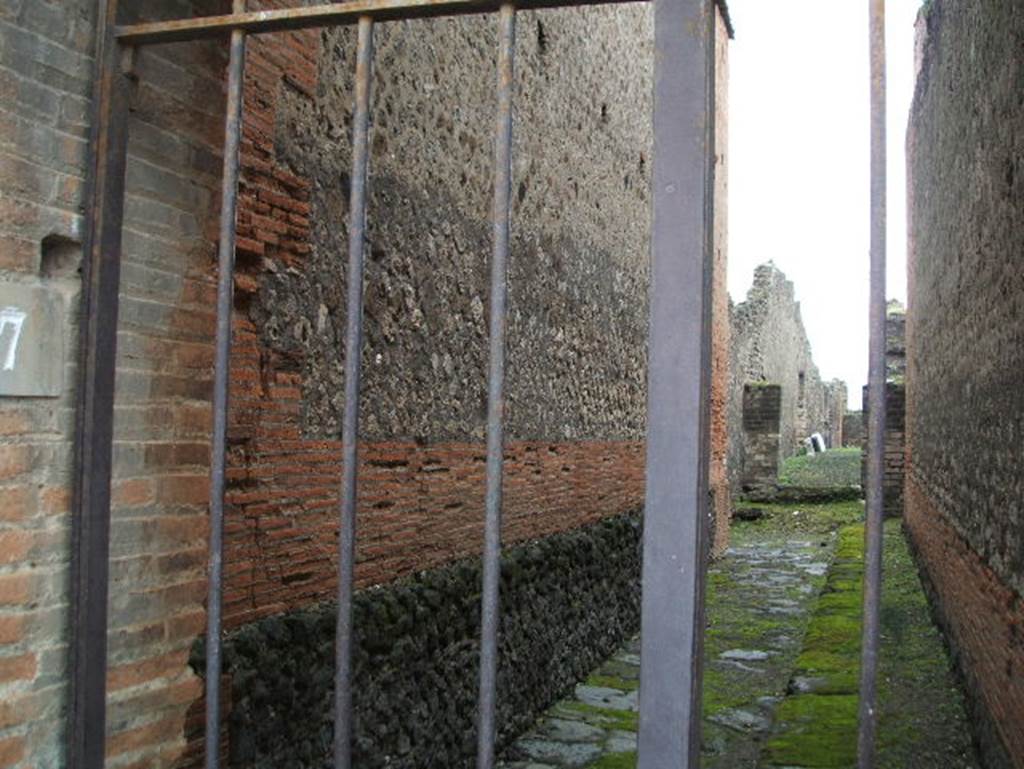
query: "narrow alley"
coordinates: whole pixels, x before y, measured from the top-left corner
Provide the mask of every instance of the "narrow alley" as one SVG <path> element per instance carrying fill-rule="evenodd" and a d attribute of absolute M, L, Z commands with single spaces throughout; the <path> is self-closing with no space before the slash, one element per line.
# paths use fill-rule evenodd
<path fill-rule="evenodd" d="M 709 570 L 707 585 L 707 631 L 705 635 L 702 765 L 706 769 L 745 769 L 766 768 L 837 769 L 855 764 L 863 575 L 863 502 L 857 499 L 833 502 L 742 504 L 728 550 Z M 939 632 L 935 626 L 899 521 L 889 520 L 885 531 L 878 764 L 883 769 L 973 769 L 977 768 L 962 697 Z M 636 735 L 638 724 L 639 644 L 635 638 L 576 687 L 573 695 L 554 706 L 506 753 L 504 769 L 633 769 L 636 765 Z M 860 450 L 839 450 L 816 457 L 795 457 L 784 465 L 782 473 L 802 484 L 824 484 L 823 491 L 839 496 L 858 481 Z"/>

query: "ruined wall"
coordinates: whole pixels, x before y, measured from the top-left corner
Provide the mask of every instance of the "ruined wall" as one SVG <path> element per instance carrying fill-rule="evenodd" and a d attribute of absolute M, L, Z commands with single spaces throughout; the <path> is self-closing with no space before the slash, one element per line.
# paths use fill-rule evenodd
<path fill-rule="evenodd" d="M 907 140 L 910 188 L 909 304 L 907 318 L 907 524 L 936 607 L 967 683 L 973 719 L 990 767 L 1024 767 L 1024 732 L 1020 727 L 1024 706 L 1024 472 L 1024 391 L 1019 380 L 1024 369 L 1024 282 L 1020 246 L 1024 238 L 1024 74 L 1024 7 L 1014 0 L 968 3 L 932 0 L 919 19 L 919 74 Z"/>
<path fill-rule="evenodd" d="M 729 450 L 729 471 L 733 489 L 740 487 L 745 460 L 743 434 L 743 399 L 745 386 L 754 383 L 768 383 L 781 385 L 779 450 L 782 459 L 795 454 L 804 438 L 816 431 L 821 432 L 830 446 L 837 445 L 836 437 L 841 438 L 842 415 L 845 411 L 845 383 L 823 383 L 814 362 L 792 283 L 771 262 L 756 268 L 753 282 L 745 301 L 735 306 L 732 312 L 731 357 L 732 381 L 729 408 L 729 433 L 733 437 Z"/>
<path fill-rule="evenodd" d="M 140 52 L 136 60 L 127 182 L 115 426 L 109 653 L 108 766 L 169 767 L 183 749 L 187 703 L 199 693 L 201 682 L 186 665 L 190 648 L 203 623 L 210 379 L 214 293 L 211 277 L 223 118 L 223 47 L 217 44 L 169 46 Z M 30 296 L 49 296 L 59 308 L 42 335 L 29 323 L 15 349 L 17 369 L 26 350 L 40 349 L 59 374 L 46 392 L 14 394 L 0 385 L 0 767 L 63 768 L 69 617 L 70 489 L 85 172 L 87 160 L 96 7 L 92 0 L 8 0 L 0 5 L 0 284 L 1 306 L 15 306 Z M 224 3 L 168 1 L 132 3 L 125 16 L 153 18 L 223 11 Z M 5 335 L 0 346 L 14 345 Z"/>

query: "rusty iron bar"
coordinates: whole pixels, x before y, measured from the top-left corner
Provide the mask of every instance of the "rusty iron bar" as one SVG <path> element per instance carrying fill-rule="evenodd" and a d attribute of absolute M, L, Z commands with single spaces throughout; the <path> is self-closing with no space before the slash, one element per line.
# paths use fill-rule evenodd
<path fill-rule="evenodd" d="M 217 769 L 220 762 L 221 684 L 222 658 L 223 536 L 230 364 L 237 210 L 245 60 L 245 32 L 236 29 L 231 36 L 228 75 L 219 242 L 217 309 L 213 403 L 213 432 L 211 450 L 211 476 L 210 497 L 205 699 L 205 769 Z M 244 9 L 244 0 L 233 0 L 236 12 Z"/>
<path fill-rule="evenodd" d="M 495 760 L 499 611 L 504 431 L 504 393 L 507 311 L 507 267 L 510 244 L 510 223 L 512 167 L 514 69 L 516 6 L 508 2 L 501 6 L 498 17 L 497 108 L 495 127 L 495 168 L 492 217 L 493 251 L 492 255 L 489 330 L 490 341 L 488 383 L 486 492 L 481 617 L 480 669 L 479 674 L 477 769 L 492 769 Z"/>
<path fill-rule="evenodd" d="M 710 339 L 710 281 L 713 166 L 713 136 L 714 6 L 712 0 L 655 0 L 655 71 L 652 259 L 650 292 L 646 480 L 643 546 L 639 769 L 695 769 L 699 764 L 701 700 L 701 658 L 704 623 L 704 578 L 707 548 L 707 463 Z"/>
<path fill-rule="evenodd" d="M 83 253 L 75 449 L 73 477 L 71 595 L 67 764 L 70 769 L 102 769 L 105 761 L 107 643 L 110 511 L 117 331 L 131 76 L 123 61 L 131 52 L 117 43 L 114 33 L 118 9 L 118 0 L 101 0 L 97 12 L 97 46 L 95 54 Z"/>
<path fill-rule="evenodd" d="M 338 602 L 336 622 L 336 649 L 334 735 L 334 764 L 337 769 L 350 769 L 352 764 L 351 752 L 353 729 L 352 690 L 353 605 L 357 496 L 360 381 L 363 338 L 363 288 L 368 166 L 369 154 L 368 148 L 373 60 L 373 18 L 364 16 L 359 19 L 355 81 L 355 107 L 353 123 L 353 165 L 351 177 L 346 341 L 345 346 L 345 401 L 342 432 L 343 470 L 340 510 Z"/>
<path fill-rule="evenodd" d="M 883 484 L 886 419 L 886 223 L 887 203 L 885 6 L 885 0 L 869 0 L 870 16 L 871 133 L 870 272 L 869 408 L 865 546 L 865 567 L 858 737 L 858 769 L 870 769 L 874 766 L 877 719 L 877 677 L 880 634 L 884 498 Z"/>
<path fill-rule="evenodd" d="M 351 0 L 342 4 L 331 4 L 146 23 L 119 27 L 116 33 L 121 42 L 137 45 L 176 42 L 228 35 L 232 30 L 241 29 L 251 34 L 259 34 L 285 30 L 356 24 L 361 17 L 367 16 L 379 21 L 495 13 L 504 5 L 500 0 Z M 521 10 L 528 10 L 642 2 L 648 0 L 520 0 L 516 6 Z"/>

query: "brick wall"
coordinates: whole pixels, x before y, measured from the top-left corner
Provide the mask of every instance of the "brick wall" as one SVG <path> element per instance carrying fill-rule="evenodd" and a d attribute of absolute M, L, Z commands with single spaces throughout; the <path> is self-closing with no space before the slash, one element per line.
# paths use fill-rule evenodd
<path fill-rule="evenodd" d="M 743 455 L 741 487 L 744 492 L 773 489 L 777 483 L 781 458 L 781 444 L 780 439 L 781 427 L 782 387 L 776 384 L 747 384 L 743 392 Z"/>
<path fill-rule="evenodd" d="M 884 514 L 889 517 L 901 517 L 904 513 L 905 455 L 906 451 L 905 415 L 906 384 L 891 382 L 886 382 L 886 424 L 884 445 L 883 478 Z M 867 448 L 870 431 L 870 412 L 868 400 L 868 389 L 866 385 L 862 390 L 863 438 L 861 445 L 861 487 L 866 489 L 867 479 Z"/>
<path fill-rule="evenodd" d="M 837 445 L 837 435 L 841 430 L 841 415 L 845 411 L 846 385 L 840 381 L 823 382 L 814 360 L 793 284 L 772 262 L 756 267 L 753 283 L 744 301 L 733 308 L 731 325 L 730 350 L 732 379 L 728 410 L 729 433 L 737 438 L 729 447 L 728 468 L 734 491 L 743 485 L 744 462 L 742 441 L 738 439 L 743 430 L 745 386 L 752 383 L 772 383 L 781 387 L 780 414 L 780 448 L 782 459 L 794 455 L 804 439 L 814 432 L 819 432 L 833 445 Z"/>
<path fill-rule="evenodd" d="M 727 289 L 728 261 L 728 178 L 729 161 L 728 128 L 729 29 L 720 11 L 716 24 L 716 90 L 715 141 L 716 157 L 714 207 L 714 247 L 712 285 L 712 340 L 711 381 L 709 490 L 713 532 L 711 538 L 712 554 L 721 554 L 726 549 L 732 512 L 731 489 L 728 474 L 729 441 L 728 416 L 731 377 L 730 370 L 731 335 L 729 297 Z"/>
<path fill-rule="evenodd" d="M 909 180 L 909 234 L 907 334 L 907 444 L 906 523 L 963 678 L 985 760 L 991 767 L 1024 767 L 1024 718 L 1022 597 L 1024 590 L 1024 483 L 1021 449 L 1024 444 L 1024 389 L 1019 384 L 1024 365 L 1022 298 L 1024 286 L 1020 247 L 1024 233 L 1024 104 L 1020 99 L 1024 60 L 1020 54 L 1024 30 L 1024 7 L 1013 0 L 972 3 L 935 0 L 925 6 L 918 23 L 918 78 L 907 139 Z"/>
<path fill-rule="evenodd" d="M 185 664 L 190 646 L 203 621 L 210 338 L 212 334 L 211 223 L 219 171 L 223 56 L 219 46 L 195 45 L 145 51 L 138 58 L 132 118 L 119 345 L 111 560 L 109 766 L 166 766 L 182 748 L 185 705 L 198 693 L 199 683 Z M 69 487 L 77 331 L 83 178 L 86 159 L 96 3 L 13 0 L 0 7 L 0 88 L 0 283 L 14 291 L 40 290 L 58 298 L 63 308 L 58 337 L 63 337 L 63 376 L 58 397 L 2 397 L 0 402 L 0 766 L 63 767 L 63 754 L 69 538 Z M 183 14 L 216 10 L 215 3 L 136 3 L 136 13 Z M 55 350 L 53 338 L 32 342 Z"/>

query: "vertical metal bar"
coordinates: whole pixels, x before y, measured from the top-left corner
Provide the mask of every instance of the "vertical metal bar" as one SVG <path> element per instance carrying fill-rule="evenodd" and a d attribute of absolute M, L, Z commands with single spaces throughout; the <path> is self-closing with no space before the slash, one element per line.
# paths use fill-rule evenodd
<path fill-rule="evenodd" d="M 886 349 L 885 334 L 886 312 L 886 161 L 886 68 L 885 45 L 885 0 L 870 0 L 871 132 L 871 206 L 869 396 L 868 452 L 865 547 L 865 570 L 858 745 L 858 767 L 868 769 L 874 766 L 874 747 L 877 721 L 876 690 L 880 629 L 879 625 L 882 576 L 884 451 L 886 422 Z"/>
<path fill-rule="evenodd" d="M 336 649 L 334 735 L 334 761 L 336 769 L 350 769 L 353 726 L 351 682 L 352 676 L 352 607 L 354 586 L 355 535 L 357 492 L 360 379 L 363 335 L 363 287 L 369 130 L 373 51 L 373 20 L 368 15 L 359 18 L 355 86 L 355 110 L 353 126 L 353 168 L 351 177 L 347 308 L 345 402 L 343 421 L 343 472 L 340 517 L 338 605 L 336 623 Z"/>
<path fill-rule="evenodd" d="M 72 769 L 102 769 L 105 759 L 105 739 L 110 508 L 116 351 L 130 87 L 129 76 L 121 69 L 123 51 L 114 38 L 118 0 L 102 0 L 98 7 L 89 165 L 87 169 L 86 224 L 84 237 L 73 495 L 72 530 L 70 684 L 68 712 L 67 765 Z"/>
<path fill-rule="evenodd" d="M 514 4 L 504 3 L 499 10 L 499 48 L 497 64 L 497 111 L 495 127 L 495 169 L 492 223 L 493 235 L 489 329 L 490 339 L 488 387 L 486 494 L 486 511 L 481 614 L 482 618 L 480 657 L 477 769 L 492 769 L 495 758 L 499 612 L 499 593 L 503 471 L 505 346 L 507 286 L 507 267 L 510 239 L 510 224 L 515 33 L 516 10 Z"/>
<path fill-rule="evenodd" d="M 205 700 L 206 707 L 205 769 L 215 769 L 219 766 L 221 709 L 220 688 L 222 667 L 221 648 L 223 581 L 223 542 L 226 454 L 233 297 L 237 203 L 239 172 L 239 157 L 243 104 L 245 33 L 237 29 L 231 33 L 228 75 L 219 242 L 217 313 L 213 407 L 213 430 L 211 466 Z M 244 12 L 244 0 L 234 0 L 233 11 Z"/>
<path fill-rule="evenodd" d="M 715 11 L 712 0 L 655 0 L 655 73 L 652 261 L 650 295 L 646 494 L 644 528 L 639 751 L 639 769 L 679 769 L 698 766 L 701 705 L 701 654 L 704 619 L 703 584 L 706 551 L 709 370 L 710 349 L 709 298 L 710 245 L 713 146 L 712 85 Z"/>

